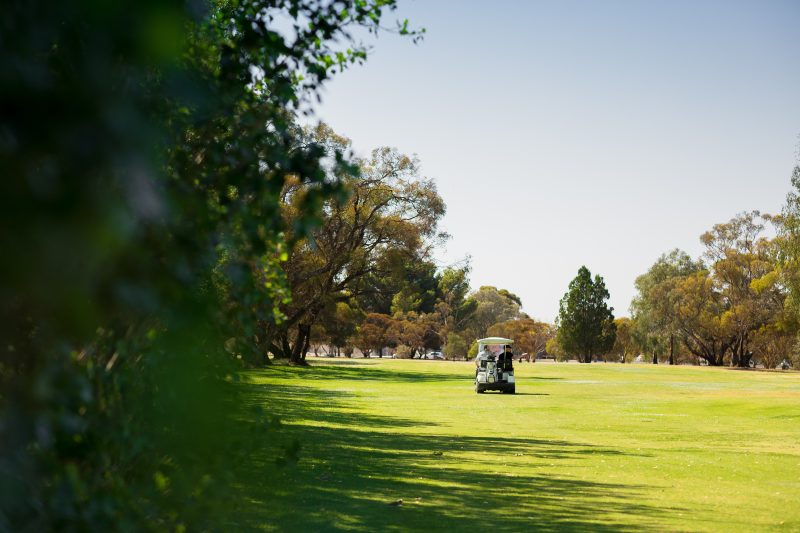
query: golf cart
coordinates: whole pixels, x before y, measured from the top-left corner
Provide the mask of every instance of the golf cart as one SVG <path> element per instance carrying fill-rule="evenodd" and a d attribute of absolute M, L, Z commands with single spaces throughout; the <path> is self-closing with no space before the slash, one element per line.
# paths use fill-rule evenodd
<path fill-rule="evenodd" d="M 515 382 L 512 357 L 510 352 L 510 348 L 514 341 L 510 339 L 495 337 L 491 337 L 478 340 L 478 353 L 476 360 L 475 391 L 480 394 L 488 390 L 495 390 L 510 394 L 515 394 Z M 505 353 L 508 347 L 509 353 Z"/>

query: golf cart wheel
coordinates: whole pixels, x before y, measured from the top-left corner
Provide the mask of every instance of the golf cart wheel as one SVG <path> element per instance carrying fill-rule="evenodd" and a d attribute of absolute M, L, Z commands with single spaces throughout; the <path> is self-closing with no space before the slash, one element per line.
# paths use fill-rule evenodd
<path fill-rule="evenodd" d="M 476 393 L 481 394 L 485 392 L 483 388 L 477 383 L 475 385 L 475 389 Z"/>
<path fill-rule="evenodd" d="M 515 385 L 511 385 L 511 386 L 506 388 L 503 392 L 507 394 L 515 394 Z"/>

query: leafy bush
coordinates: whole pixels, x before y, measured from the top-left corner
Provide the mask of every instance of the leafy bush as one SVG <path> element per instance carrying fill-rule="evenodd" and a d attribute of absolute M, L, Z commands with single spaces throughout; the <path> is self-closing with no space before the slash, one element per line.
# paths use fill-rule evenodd
<path fill-rule="evenodd" d="M 258 427 L 242 426 L 238 412 L 247 402 L 236 382 L 237 363 L 266 364 L 265 352 L 259 347 L 259 325 L 283 320 L 279 306 L 290 298 L 280 264 L 288 257 L 287 227 L 278 215 L 279 195 L 288 176 L 313 185 L 290 222 L 294 235 L 304 235 L 316 224 L 322 199 L 343 193 L 329 173 L 353 173 L 353 167 L 341 152 L 327 160 L 321 146 L 301 143 L 293 116 L 313 99 L 320 84 L 335 71 L 366 58 L 365 48 L 333 49 L 349 39 L 346 28 L 360 24 L 376 32 L 382 11 L 395 7 L 393 1 L 308 2 L 299 0 L 190 2 L 153 0 L 110 2 L 33 0 L 6 5 L 0 25 L 0 88 L 3 94 L 0 148 L 4 177 L 0 182 L 0 295 L 0 447 L 0 530 L 175 530 L 209 528 L 209 519 L 229 510 L 231 477 L 251 446 L 274 440 L 273 421 L 266 413 Z M 296 457 L 297 446 L 268 446 L 283 464 Z M 272 28 L 272 15 L 281 15 L 293 30 L 283 34 Z"/>
<path fill-rule="evenodd" d="M 444 354 L 449 359 L 454 359 L 457 357 L 465 357 L 467 350 L 467 345 L 465 340 L 458 334 L 451 332 L 447 334 L 447 342 L 444 348 Z"/>
<path fill-rule="evenodd" d="M 413 350 L 408 346 L 402 344 L 397 346 L 395 353 L 395 357 L 401 359 L 409 359 L 413 357 Z"/>
<path fill-rule="evenodd" d="M 470 345 L 467 354 L 469 358 L 474 358 L 477 356 L 478 352 L 478 345 L 477 341 L 473 341 Z"/>

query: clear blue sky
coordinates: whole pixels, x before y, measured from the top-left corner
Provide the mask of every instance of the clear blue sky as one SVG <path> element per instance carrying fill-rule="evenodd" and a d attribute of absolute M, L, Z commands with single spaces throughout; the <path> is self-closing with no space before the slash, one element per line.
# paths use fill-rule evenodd
<path fill-rule="evenodd" d="M 351 139 L 360 154 L 383 144 L 420 157 L 424 174 L 435 179 L 449 209 L 442 226 L 454 237 L 437 255 L 442 265 L 472 255 L 472 286 L 495 285 L 521 295 L 525 310 L 536 318 L 553 321 L 563 292 L 582 264 L 604 276 L 617 317 L 627 315 L 635 277 L 647 270 L 660 254 L 677 246 L 697 256 L 700 233 L 744 210 L 778 211 L 787 192 L 800 138 L 800 1 L 487 1 L 404 0 L 392 18 L 406 18 L 429 31 L 424 41 L 416 46 L 396 35 L 380 35 L 368 63 L 341 74 L 327 86 L 317 116 Z"/>

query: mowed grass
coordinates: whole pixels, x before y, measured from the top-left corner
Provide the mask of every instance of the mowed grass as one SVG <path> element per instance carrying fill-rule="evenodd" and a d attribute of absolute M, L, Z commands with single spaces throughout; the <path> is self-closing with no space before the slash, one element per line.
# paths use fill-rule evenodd
<path fill-rule="evenodd" d="M 247 388 L 248 401 L 282 417 L 279 442 L 264 442 L 263 455 L 244 467 L 237 486 L 242 502 L 230 527 L 288 531 L 350 530 L 355 531 L 461 530 L 540 531 L 800 531 L 800 374 L 740 371 L 710 368 L 604 364 L 517 364 L 517 395 L 475 394 L 472 387 L 473 363 L 388 360 L 312 360 L 310 369 L 278 366 L 245 374 L 242 386 Z M 301 442 L 300 460 L 265 478 L 256 466 L 273 461 L 281 446 L 295 438 Z"/>

